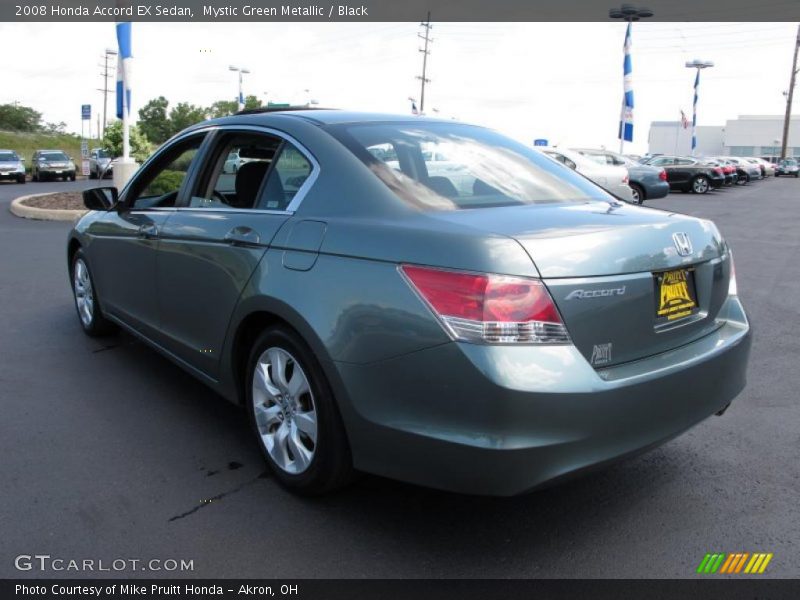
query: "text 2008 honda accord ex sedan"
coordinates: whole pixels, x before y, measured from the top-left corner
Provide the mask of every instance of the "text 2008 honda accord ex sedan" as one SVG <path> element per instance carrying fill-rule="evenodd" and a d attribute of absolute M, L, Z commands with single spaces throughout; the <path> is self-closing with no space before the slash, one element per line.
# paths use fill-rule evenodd
<path fill-rule="evenodd" d="M 315 494 L 338 487 L 359 470 L 447 490 L 492 495 L 516 495 L 580 470 L 659 445 L 726 407 L 744 387 L 750 328 L 737 294 L 731 250 L 710 221 L 624 204 L 586 179 L 531 148 L 483 128 L 430 119 L 319 110 L 245 113 L 193 126 L 160 147 L 120 193 L 105 187 L 84 193 L 89 212 L 77 224 L 68 239 L 69 268 L 80 324 L 90 336 L 124 328 L 142 339 L 232 401 L 245 405 L 260 447 L 279 481 L 295 490 Z M 224 166 L 232 152 L 241 160 L 234 174 Z"/>

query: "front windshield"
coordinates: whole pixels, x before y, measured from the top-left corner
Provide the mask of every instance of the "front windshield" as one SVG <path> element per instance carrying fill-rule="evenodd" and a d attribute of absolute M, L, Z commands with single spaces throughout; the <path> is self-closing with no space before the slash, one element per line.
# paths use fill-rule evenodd
<path fill-rule="evenodd" d="M 107 159 L 111 158 L 111 155 L 107 150 L 101 149 L 97 151 L 97 157 L 103 159 Z"/>
<path fill-rule="evenodd" d="M 797 161 L 792 159 L 785 159 L 787 160 L 783 160 L 781 164 L 785 166 L 795 166 L 797 165 Z"/>
<path fill-rule="evenodd" d="M 344 124 L 327 127 L 328 131 L 348 148 L 370 168 L 376 176 L 403 200 L 423 210 L 450 210 L 562 202 L 611 201 L 612 197 L 583 177 L 522 144 L 486 129 L 454 123 L 411 122 Z"/>
<path fill-rule="evenodd" d="M 17 154 L 13 152 L 0 152 L 0 162 L 15 162 L 19 160 L 19 158 Z"/>
<path fill-rule="evenodd" d="M 69 160 L 67 156 L 62 152 L 44 152 L 40 155 L 43 160 L 50 161 L 65 161 Z"/>

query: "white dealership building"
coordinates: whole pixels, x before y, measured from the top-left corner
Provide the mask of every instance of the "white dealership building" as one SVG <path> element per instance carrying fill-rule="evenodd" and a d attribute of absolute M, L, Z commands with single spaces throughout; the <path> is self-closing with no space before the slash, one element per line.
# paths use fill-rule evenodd
<path fill-rule="evenodd" d="M 780 155 L 784 119 L 784 115 L 744 115 L 732 120 L 728 120 L 724 126 L 698 126 L 696 155 L 701 156 L 710 156 L 719 155 L 775 157 Z M 680 121 L 655 121 L 651 123 L 648 140 L 650 154 L 668 154 L 689 155 L 691 151 L 691 126 L 684 128 Z M 787 156 L 800 157 L 800 115 L 793 115 L 790 122 L 787 150 Z"/>

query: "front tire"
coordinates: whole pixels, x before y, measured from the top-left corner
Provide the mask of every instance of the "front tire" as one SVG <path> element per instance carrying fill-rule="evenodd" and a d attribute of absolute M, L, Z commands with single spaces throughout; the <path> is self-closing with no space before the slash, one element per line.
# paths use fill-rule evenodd
<path fill-rule="evenodd" d="M 26 179 L 25 175 L 23 175 L 17 178 L 17 183 L 20 184 L 24 184 L 26 183 Z"/>
<path fill-rule="evenodd" d="M 74 300 L 80 323 L 85 333 L 92 337 L 99 337 L 109 335 L 117 331 L 118 327 L 104 317 L 98 301 L 87 259 L 82 249 L 78 249 L 72 260 L 71 278 Z"/>
<path fill-rule="evenodd" d="M 301 494 L 314 495 L 334 490 L 348 483 L 353 475 L 352 459 L 343 425 L 332 392 L 323 372 L 312 352 L 294 332 L 284 327 L 273 327 L 266 330 L 258 337 L 251 350 L 245 383 L 247 412 L 258 443 L 266 460 L 277 479 L 290 490 Z"/>

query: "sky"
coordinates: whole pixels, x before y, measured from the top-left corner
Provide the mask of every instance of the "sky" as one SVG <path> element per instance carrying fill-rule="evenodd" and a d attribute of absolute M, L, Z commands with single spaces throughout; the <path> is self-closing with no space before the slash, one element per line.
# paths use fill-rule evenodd
<path fill-rule="evenodd" d="M 409 96 L 419 100 L 422 57 L 416 23 L 133 23 L 133 108 L 136 112 L 147 100 L 162 95 L 173 103 L 183 101 L 203 105 L 237 96 L 238 81 L 229 64 L 250 69 L 244 80 L 244 92 L 275 102 L 303 103 L 312 97 L 325 107 L 410 114 Z M 623 90 L 622 66 L 625 23 L 433 23 L 425 113 L 488 126 L 529 144 L 536 138 L 546 138 L 551 144 L 618 149 L 617 131 Z M 743 114 L 783 115 L 797 25 L 792 23 L 654 23 L 633 23 L 634 141 L 625 145 L 625 152 L 645 153 L 650 121 L 679 119 L 681 109 L 691 118 L 694 71 L 684 67 L 685 62 L 698 58 L 716 63 L 701 74 L 698 125 L 720 125 Z M 92 104 L 92 128 L 96 128 L 96 111 L 102 111 L 102 59 L 105 48 L 116 48 L 114 23 L 0 23 L 0 55 L 19 58 L 5 61 L 0 103 L 17 101 L 41 111 L 46 122 L 66 121 L 69 131 L 81 132 L 80 105 Z M 109 115 L 114 113 L 115 97 L 109 93 Z"/>

